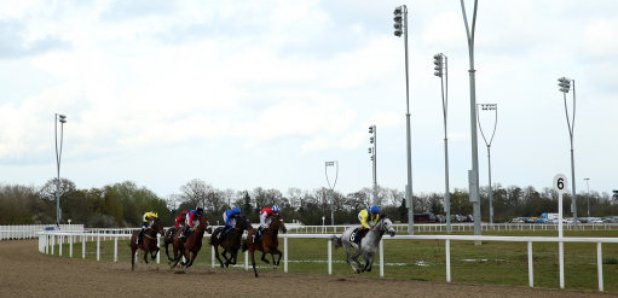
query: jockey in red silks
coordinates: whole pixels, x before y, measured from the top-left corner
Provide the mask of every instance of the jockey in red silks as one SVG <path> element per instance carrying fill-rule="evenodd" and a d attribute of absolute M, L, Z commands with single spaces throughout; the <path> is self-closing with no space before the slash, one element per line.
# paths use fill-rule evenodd
<path fill-rule="evenodd" d="M 183 229 L 183 231 L 179 237 L 180 238 L 184 240 L 187 237 L 190 230 L 194 230 L 197 225 L 199 225 L 199 220 L 203 215 L 203 208 L 197 208 L 197 210 L 193 210 L 193 209 L 189 211 L 188 212 L 185 217 L 185 225 Z"/>
<path fill-rule="evenodd" d="M 189 211 L 190 210 L 184 210 L 180 213 L 182 214 L 177 215 L 175 221 L 175 225 L 176 229 L 181 229 L 181 227 L 184 227 L 184 224 L 186 216 Z"/>
<path fill-rule="evenodd" d="M 273 218 L 279 215 L 280 209 L 281 208 L 277 205 L 275 204 L 271 206 L 273 207 L 265 207 L 261 209 L 260 214 L 260 225 L 257 232 L 256 239 L 255 241 L 258 241 L 260 239 L 264 229 L 268 228 L 272 222 Z"/>

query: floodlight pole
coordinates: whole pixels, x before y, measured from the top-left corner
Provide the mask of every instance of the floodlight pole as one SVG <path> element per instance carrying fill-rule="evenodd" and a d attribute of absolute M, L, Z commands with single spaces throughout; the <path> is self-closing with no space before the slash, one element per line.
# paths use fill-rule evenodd
<path fill-rule="evenodd" d="M 488 167 L 489 189 L 488 193 L 489 201 L 489 210 L 490 224 L 493 224 L 494 211 L 493 208 L 493 195 L 491 177 L 491 146 L 493 139 L 495 135 L 497 124 L 497 104 L 479 104 L 482 110 L 487 111 L 494 111 L 494 124 L 492 133 L 488 142 L 481 125 L 479 112 L 477 109 L 477 113 L 478 125 L 482 136 L 487 148 Z"/>
<path fill-rule="evenodd" d="M 583 179 L 586 181 L 587 187 L 587 216 L 590 217 L 590 196 L 589 183 L 590 177 L 589 179 L 588 177 Z"/>
<path fill-rule="evenodd" d="M 406 155 L 407 159 L 407 173 L 406 196 L 406 200 L 408 211 L 408 234 L 414 234 L 414 217 L 412 177 L 411 145 L 410 111 L 409 96 L 409 73 L 408 42 L 408 11 L 406 5 L 402 5 L 395 8 L 394 15 L 395 24 L 394 25 L 395 30 L 394 34 L 398 37 L 404 35 L 405 70 L 406 84 L 406 137 L 407 151 Z"/>
<path fill-rule="evenodd" d="M 60 174 L 63 138 L 63 126 L 66 121 L 66 116 L 61 114 L 56 113 L 54 122 L 55 130 L 55 147 L 56 159 L 57 171 L 56 190 L 55 194 L 56 200 L 56 225 L 58 228 L 62 217 L 61 213 L 60 200 L 60 189 L 61 185 L 60 180 Z M 58 144 L 58 123 L 60 123 L 60 144 Z"/>
<path fill-rule="evenodd" d="M 334 190 L 338 177 L 338 161 L 326 161 L 325 164 L 325 174 L 327 182 L 328 185 L 330 189 L 331 215 L 331 225 L 335 225 L 334 216 Z M 334 182 L 332 186 L 331 186 L 329 178 L 327 168 L 330 166 L 334 166 L 336 170 L 336 173 Z"/>
<path fill-rule="evenodd" d="M 434 75 L 440 78 L 441 86 L 441 95 L 443 111 L 444 133 L 444 144 L 445 166 L 445 187 L 444 202 L 446 217 L 446 228 L 448 233 L 452 232 L 451 223 L 450 200 L 449 173 L 448 144 L 447 124 L 448 106 L 448 57 L 442 53 L 434 55 Z"/>
<path fill-rule="evenodd" d="M 470 67 L 469 71 L 470 91 L 470 109 L 471 139 L 472 169 L 468 171 L 469 189 L 469 195 L 470 201 L 473 205 L 474 227 L 474 235 L 481 235 L 481 211 L 479 191 L 478 151 L 478 144 L 476 128 L 476 102 L 475 79 L 474 58 L 474 42 L 478 1 L 476 0 L 474 2 L 473 14 L 471 28 L 468 23 L 464 2 L 463 0 L 460 0 L 467 37 L 469 53 L 469 61 Z"/>
<path fill-rule="evenodd" d="M 575 172 L 574 155 L 573 142 L 574 132 L 574 128 L 576 109 L 576 99 L 575 80 L 564 77 L 558 79 L 560 88 L 560 90 L 563 94 L 565 112 L 569 134 L 570 140 L 571 173 L 572 187 L 572 199 L 571 210 L 573 214 L 574 221 L 573 224 L 576 225 L 578 220 L 577 217 L 576 191 Z M 572 120 L 569 116 L 568 110 L 566 93 L 570 92 L 571 83 L 573 91 L 572 102 L 573 110 L 572 115 Z"/>

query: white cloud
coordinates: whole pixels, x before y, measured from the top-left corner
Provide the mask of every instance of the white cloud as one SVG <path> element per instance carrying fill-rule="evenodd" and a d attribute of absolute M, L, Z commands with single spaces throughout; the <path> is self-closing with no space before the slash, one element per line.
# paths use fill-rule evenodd
<path fill-rule="evenodd" d="M 74 173 L 78 183 L 90 185 L 92 181 L 123 181 L 122 172 L 148 166 L 146 162 L 135 168 L 135 155 L 150 154 L 153 161 L 173 151 L 175 164 L 160 162 L 162 167 L 200 176 L 205 164 L 220 177 L 234 177 L 234 172 L 220 161 L 232 160 L 242 165 L 247 177 L 258 176 L 264 164 L 273 164 L 268 153 L 278 151 L 274 159 L 295 165 L 289 168 L 311 169 L 313 161 L 339 155 L 342 163 L 354 169 L 340 186 L 348 192 L 365 186 L 367 180 L 358 168 L 366 164 L 367 124 L 378 125 L 383 163 L 381 168 L 383 185 L 398 187 L 406 183 L 398 166 L 404 163 L 405 95 L 402 40 L 392 36 L 392 3 L 371 2 L 342 12 L 346 4 L 315 1 L 222 2 L 186 1 L 175 3 L 174 8 L 141 12 L 125 8 L 112 14 L 112 1 L 41 5 L 38 1 L 14 1 L 0 3 L 0 20 L 18 21 L 23 30 L 22 41 L 26 44 L 49 37 L 64 42 L 63 46 L 0 62 L 0 89 L 13 96 L 11 100 L 0 99 L 0 160 L 6 163 L 25 163 L 37 168 L 34 175 L 24 168 L 7 168 L 2 171 L 25 173 L 14 181 L 31 181 L 53 165 L 53 112 L 67 113 L 65 156 L 83 170 L 94 164 L 105 164 L 111 156 L 119 161 L 117 176 L 102 179 L 89 173 Z M 578 119 L 583 139 L 608 133 L 611 126 L 592 126 L 596 119 L 613 119 L 615 88 L 618 20 L 610 12 L 614 2 L 597 1 L 581 9 L 578 2 L 551 1 L 481 2 L 477 32 L 477 96 L 480 101 L 497 101 L 501 112 L 495 140 L 495 180 L 506 185 L 544 184 L 527 174 L 534 167 L 538 177 L 552 176 L 564 155 L 547 156 L 565 143 L 564 118 L 554 80 L 565 74 L 578 80 L 583 107 Z M 437 81 L 432 75 L 432 54 L 442 51 L 449 56 L 450 76 L 449 138 L 451 142 L 454 187 L 466 187 L 469 150 L 467 47 L 459 3 L 418 3 L 411 7 L 410 76 L 414 172 L 422 177 L 441 177 L 442 120 Z M 610 173 L 593 168 L 616 168 L 609 152 L 583 142 L 578 149 L 582 156 L 599 156 L 598 160 L 586 160 L 587 174 L 607 189 L 612 182 Z M 292 180 L 299 175 L 291 169 L 281 168 L 266 181 L 287 181 L 280 189 L 295 186 L 313 188 L 312 182 Z M 441 190 L 443 181 L 421 180 L 419 191 Z M 166 182 L 155 191 L 170 193 L 178 187 Z M 535 155 L 525 152 L 529 142 L 540 148 Z M 159 167 L 143 168 L 145 176 L 157 174 Z M 602 147 L 615 148 L 614 142 L 610 141 Z M 586 105 L 594 106 L 594 112 L 585 110 Z M 24 72 L 15 77 L 14 69 Z M 190 165 L 176 170 L 178 164 Z M 153 175 L 145 180 L 158 181 Z"/>

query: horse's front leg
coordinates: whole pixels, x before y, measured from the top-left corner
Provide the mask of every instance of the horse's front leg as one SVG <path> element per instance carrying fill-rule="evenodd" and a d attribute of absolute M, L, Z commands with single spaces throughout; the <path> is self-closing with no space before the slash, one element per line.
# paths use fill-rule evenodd
<path fill-rule="evenodd" d="M 266 259 L 266 255 L 271 252 L 267 250 L 266 250 L 262 251 L 262 253 L 261 260 L 266 263 L 269 264 L 270 264 L 270 261 Z"/>
<path fill-rule="evenodd" d="M 235 265 L 236 265 L 237 261 L 237 255 L 238 251 L 236 250 L 235 250 L 231 252 L 230 263 L 230 264 Z"/>
<path fill-rule="evenodd" d="M 365 271 L 370 272 L 372 268 L 373 260 L 373 253 L 367 253 L 364 255 L 365 261 L 365 265 L 363 269 L 363 271 Z"/>
<path fill-rule="evenodd" d="M 231 262 L 231 254 L 229 258 L 227 255 L 229 252 L 230 251 L 224 250 L 222 254 L 223 258 L 224 256 L 225 262 L 225 267 L 229 267 L 229 265 Z"/>
<path fill-rule="evenodd" d="M 219 261 L 221 268 L 225 268 L 224 263 L 220 257 L 218 250 L 218 245 L 214 245 L 215 257 L 215 258 Z"/>
<path fill-rule="evenodd" d="M 144 262 L 148 264 L 149 263 L 148 258 L 149 252 L 144 246 L 143 251 L 143 256 Z"/>
<path fill-rule="evenodd" d="M 154 261 L 156 257 L 160 250 L 158 247 L 154 247 L 156 248 L 152 251 L 151 252 L 151 259 Z"/>
<path fill-rule="evenodd" d="M 363 267 L 359 260 L 358 261 L 359 256 L 360 258 L 361 252 L 359 251 L 357 252 L 351 256 L 351 260 L 353 260 L 355 265 L 356 273 L 360 273 L 363 272 L 361 268 L 362 267 Z"/>
<path fill-rule="evenodd" d="M 184 268 L 187 269 L 192 266 L 193 263 L 197 255 L 198 254 L 189 252 L 188 257 L 185 259 L 190 260 L 185 264 Z"/>
<path fill-rule="evenodd" d="M 275 263 L 274 256 L 273 254 L 273 259 L 274 265 L 278 267 L 280 263 L 280 261 L 282 257 L 282 252 L 276 248 L 275 247 L 274 254 L 278 255 L 278 257 Z"/>

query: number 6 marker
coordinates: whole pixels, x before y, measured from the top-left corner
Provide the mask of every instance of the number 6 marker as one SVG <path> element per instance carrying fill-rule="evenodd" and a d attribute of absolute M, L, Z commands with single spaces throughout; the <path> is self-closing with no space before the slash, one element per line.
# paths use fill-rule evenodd
<path fill-rule="evenodd" d="M 561 174 L 557 174 L 554 178 L 553 182 L 554 188 L 555 191 L 561 194 L 567 193 L 567 179 L 565 175 Z"/>

